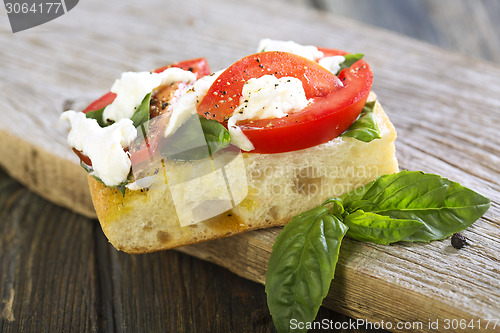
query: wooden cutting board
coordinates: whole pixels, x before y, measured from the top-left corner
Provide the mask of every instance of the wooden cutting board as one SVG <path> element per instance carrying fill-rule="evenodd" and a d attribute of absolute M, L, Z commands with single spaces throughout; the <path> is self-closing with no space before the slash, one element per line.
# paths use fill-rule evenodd
<path fill-rule="evenodd" d="M 437 173 L 473 189 L 492 199 L 492 207 L 486 215 L 464 233 L 472 245 L 460 250 L 453 249 L 448 241 L 425 244 L 402 244 L 383 246 L 344 240 L 335 280 L 324 305 L 351 316 L 376 321 L 423 322 L 422 331 L 429 331 L 428 321 L 452 319 L 483 320 L 500 317 L 499 271 L 500 199 L 500 67 L 446 52 L 431 46 L 340 18 L 311 11 L 296 11 L 291 7 L 256 0 L 239 3 L 222 0 L 209 2 L 197 1 L 149 1 L 147 8 L 132 2 L 102 2 L 87 0 L 37 34 L 28 31 L 14 35 L 5 30 L 0 33 L 2 52 L 0 91 L 0 152 L 2 167 L 34 191 L 54 202 L 90 217 L 94 216 L 86 182 L 86 175 L 66 143 L 66 126 L 57 120 L 61 112 L 69 108 L 80 109 L 107 90 L 122 71 L 151 69 L 182 59 L 205 56 L 216 70 L 255 50 L 259 38 L 292 39 L 301 43 L 333 47 L 366 54 L 375 74 L 374 88 L 398 131 L 397 152 L 401 168 Z M 178 249 L 188 254 L 219 264 L 246 278 L 263 283 L 270 250 L 279 229 L 268 229 Z M 253 20 L 222 20 L 241 12 Z M 9 26 L 4 15 L 0 20 L 0 27 Z"/>

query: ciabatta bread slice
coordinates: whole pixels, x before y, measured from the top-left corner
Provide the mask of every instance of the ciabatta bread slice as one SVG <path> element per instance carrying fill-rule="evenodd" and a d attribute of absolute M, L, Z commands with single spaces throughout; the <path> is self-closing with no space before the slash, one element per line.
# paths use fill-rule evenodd
<path fill-rule="evenodd" d="M 169 161 L 163 161 L 151 166 L 150 175 L 153 181 L 149 188 L 140 190 L 127 189 L 124 196 L 116 189 L 108 187 L 89 176 L 89 183 L 93 202 L 104 233 L 117 249 L 130 253 L 144 253 L 173 248 L 227 236 L 255 229 L 286 225 L 295 215 L 319 205 L 328 198 L 337 197 L 382 175 L 397 172 L 398 164 L 395 155 L 395 129 L 379 103 L 376 102 L 375 117 L 383 138 L 366 143 L 350 137 L 338 137 L 329 142 L 303 150 L 274 154 L 265 154 L 243 153 L 243 157 L 248 193 L 241 202 L 230 210 L 201 222 L 185 226 L 181 226 L 171 192 L 167 185 L 169 181 L 162 170 Z M 196 197 L 202 195 L 194 189 L 189 195 Z M 373 93 L 370 98 L 375 98 Z"/>

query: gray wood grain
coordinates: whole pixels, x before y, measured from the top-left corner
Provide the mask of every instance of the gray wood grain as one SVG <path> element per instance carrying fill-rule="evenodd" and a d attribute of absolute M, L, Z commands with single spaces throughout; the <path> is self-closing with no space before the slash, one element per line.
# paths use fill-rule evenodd
<path fill-rule="evenodd" d="M 398 157 L 403 168 L 435 172 L 461 182 L 493 199 L 493 206 L 486 216 L 466 232 L 473 245 L 461 251 L 452 250 L 448 243 L 386 247 L 363 245 L 347 241 L 327 306 L 358 318 L 377 320 L 426 320 L 443 313 L 475 318 L 498 313 L 498 242 L 500 217 L 498 125 L 500 105 L 498 94 L 500 67 L 477 61 L 474 57 L 498 62 L 500 52 L 498 32 L 499 3 L 494 1 L 296 1 L 285 5 L 254 0 L 243 4 L 228 1 L 148 2 L 148 6 L 123 2 L 100 2 L 87 0 L 59 19 L 39 28 L 12 36 L 6 29 L 6 16 L 0 16 L 0 44 L 3 50 L 0 74 L 1 153 L 10 152 L 9 159 L 0 163 L 30 187 L 43 186 L 53 154 L 71 164 L 75 159 L 64 143 L 64 128 L 57 127 L 56 117 L 68 104 L 77 108 L 103 93 L 123 70 L 144 70 L 185 58 L 207 56 L 215 70 L 254 50 L 257 40 L 265 36 L 365 52 L 376 73 L 375 89 L 398 130 Z M 2 174 L 0 184 L 0 286 L 0 331 L 36 330 L 127 331 L 140 327 L 147 331 L 252 331 L 272 331 L 262 286 L 239 278 L 214 265 L 171 251 L 141 256 L 128 256 L 111 248 L 95 223 L 42 200 Z M 270 246 L 278 230 L 256 232 L 181 250 L 226 267 L 244 277 L 262 283 Z M 325 13 L 326 10 L 418 38 L 464 54 L 459 56 Z M 323 309 L 318 318 L 348 320 Z M 81 197 L 66 189 L 71 203 Z M 237 20 L 226 20 L 242 12 L 248 14 Z M 222 251 L 235 254 L 229 258 L 221 255 Z M 57 175 L 68 168 L 59 167 Z"/>
<path fill-rule="evenodd" d="M 0 332 L 7 332 L 257 332 L 275 332 L 266 304 L 264 286 L 243 279 L 218 266 L 175 251 L 167 251 L 144 255 L 129 255 L 117 252 L 110 246 L 97 223 L 46 201 L 31 192 L 0 170 Z M 349 321 L 347 317 L 323 308 L 318 315 L 317 320 Z M 362 329 L 350 332 L 367 332 Z"/>

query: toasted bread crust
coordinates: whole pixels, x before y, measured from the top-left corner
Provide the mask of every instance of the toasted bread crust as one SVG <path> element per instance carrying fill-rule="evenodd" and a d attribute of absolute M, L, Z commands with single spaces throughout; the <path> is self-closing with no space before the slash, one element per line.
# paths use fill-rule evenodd
<path fill-rule="evenodd" d="M 182 246 L 195 244 L 206 241 L 230 236 L 244 232 L 263 228 L 262 226 L 256 225 L 252 227 L 245 226 L 240 217 L 232 214 L 230 210 L 228 212 L 209 219 L 203 222 L 208 228 L 212 228 L 213 232 L 203 237 L 195 237 L 172 240 L 169 236 L 168 232 L 158 232 L 157 236 L 160 246 L 153 248 L 146 246 L 133 246 L 125 245 L 113 242 L 113 235 L 110 229 L 111 224 L 115 226 L 119 224 L 119 220 L 115 220 L 107 218 L 99 218 L 102 229 L 109 240 L 117 249 L 132 254 L 141 254 L 164 250 Z M 112 196 L 116 195 L 123 196 L 117 189 L 110 188 L 104 185 L 91 176 L 88 176 L 89 184 L 92 194 L 92 201 L 99 203 L 95 205 L 98 216 L 109 216 L 105 202 Z M 277 226 L 284 226 L 290 220 L 283 218 L 278 220 L 274 220 L 268 227 Z M 176 216 L 171 219 L 177 220 Z M 108 209 L 114 209 L 117 207 L 112 207 Z M 189 226 L 184 228 L 193 228 Z"/>

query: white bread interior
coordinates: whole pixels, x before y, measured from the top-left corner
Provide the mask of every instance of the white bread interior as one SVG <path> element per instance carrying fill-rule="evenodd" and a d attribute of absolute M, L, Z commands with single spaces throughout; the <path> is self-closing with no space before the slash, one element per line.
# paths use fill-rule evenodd
<path fill-rule="evenodd" d="M 382 175 L 397 172 L 398 164 L 395 155 L 395 145 L 396 133 L 394 127 L 377 101 L 375 115 L 382 137 L 367 143 L 348 137 L 339 137 L 320 145 L 297 151 L 274 154 L 265 154 L 243 153 L 248 185 L 248 194 L 242 202 L 228 211 L 205 221 L 182 227 L 179 222 L 170 190 L 167 186 L 154 186 L 167 183 L 164 176 L 160 171 L 155 176 L 153 185 L 149 189 L 134 191 L 127 189 L 124 196 L 116 189 L 107 187 L 89 176 L 89 183 L 93 202 L 104 233 L 115 248 L 130 253 L 144 253 L 167 249 L 223 237 L 255 229 L 284 225 L 292 219 L 295 215 L 319 205 L 328 198 L 337 197 Z M 375 99 L 373 92 L 369 99 Z"/>

